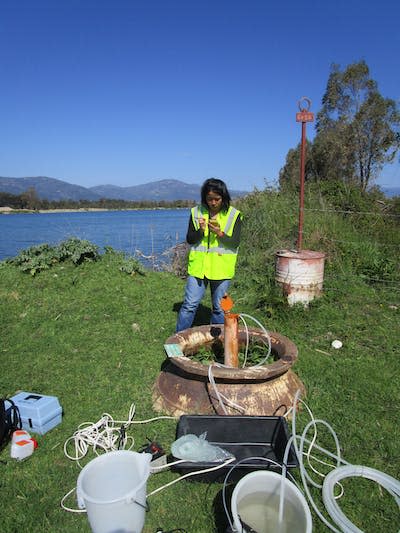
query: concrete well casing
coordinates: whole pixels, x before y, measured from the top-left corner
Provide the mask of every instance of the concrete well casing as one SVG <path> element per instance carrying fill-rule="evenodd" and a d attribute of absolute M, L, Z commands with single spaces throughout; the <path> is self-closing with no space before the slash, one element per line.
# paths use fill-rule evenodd
<path fill-rule="evenodd" d="M 297 346 L 286 337 L 275 332 L 269 332 L 274 362 L 259 367 L 231 368 L 213 365 L 212 373 L 218 393 L 238 405 L 240 409 L 225 404 L 226 414 L 219 401 L 215 388 L 210 382 L 208 374 L 210 366 L 194 360 L 190 356 L 197 353 L 201 347 L 211 347 L 224 342 L 224 325 L 208 325 L 188 329 L 178 333 L 166 340 L 166 344 L 178 344 L 185 356 L 169 358 L 164 364 L 153 387 L 153 407 L 158 412 L 164 412 L 176 416 L 184 414 L 214 414 L 276 416 L 282 415 L 292 406 L 297 389 L 305 396 L 305 386 L 291 368 L 298 356 Z M 249 328 L 248 333 L 252 341 L 264 342 L 265 334 L 261 329 Z M 239 346 L 245 345 L 246 330 L 239 328 Z"/>

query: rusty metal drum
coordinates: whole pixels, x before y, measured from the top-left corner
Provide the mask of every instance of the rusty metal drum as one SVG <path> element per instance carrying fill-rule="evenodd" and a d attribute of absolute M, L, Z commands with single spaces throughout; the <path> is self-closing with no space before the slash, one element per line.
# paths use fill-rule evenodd
<path fill-rule="evenodd" d="M 276 253 L 276 282 L 282 286 L 283 292 L 288 301 L 289 305 L 300 303 L 306 306 L 315 298 L 322 294 L 324 274 L 325 253 L 308 250 L 295 251 L 297 250 L 281 250 Z"/>

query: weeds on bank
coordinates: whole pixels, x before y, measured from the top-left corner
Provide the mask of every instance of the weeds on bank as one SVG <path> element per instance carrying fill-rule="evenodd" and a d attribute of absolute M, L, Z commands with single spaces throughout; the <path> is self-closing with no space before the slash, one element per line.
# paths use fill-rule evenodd
<path fill-rule="evenodd" d="M 347 291 L 346 287 L 354 282 L 378 287 L 391 285 L 396 286 L 400 281 L 400 265 L 398 259 L 400 244 L 400 216 L 393 215 L 389 208 L 380 199 L 373 196 L 367 200 L 356 191 L 344 191 L 339 187 L 335 193 L 328 197 L 322 194 L 320 190 L 310 187 L 305 197 L 305 204 L 303 234 L 303 249 L 325 252 L 325 274 L 324 287 Z M 251 304 L 266 313 L 286 303 L 275 281 L 276 251 L 296 249 L 298 234 L 298 200 L 296 194 L 286 195 L 267 190 L 254 193 L 241 200 L 238 206 L 244 213 L 244 219 L 235 285 Z"/>
<path fill-rule="evenodd" d="M 46 270 L 57 264 L 67 262 L 71 262 L 75 265 L 79 265 L 86 261 L 98 261 L 101 256 L 98 246 L 88 241 L 73 237 L 64 241 L 57 245 L 43 244 L 31 247 L 20 252 L 16 257 L 5 260 L 2 264 L 9 264 L 17 267 L 23 272 L 27 272 L 34 276 L 41 271 Z M 105 247 L 105 254 L 112 254 L 120 259 L 121 264 L 119 268 L 121 272 L 127 273 L 131 275 L 138 274 L 145 275 L 146 271 L 142 264 L 136 258 L 130 257 L 126 257 L 123 252 L 118 252 L 110 247 Z"/>

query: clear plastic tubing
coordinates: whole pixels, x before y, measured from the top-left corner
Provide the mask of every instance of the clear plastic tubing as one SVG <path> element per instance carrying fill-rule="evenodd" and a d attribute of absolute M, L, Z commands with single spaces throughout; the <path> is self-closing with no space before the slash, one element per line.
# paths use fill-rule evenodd
<path fill-rule="evenodd" d="M 387 490 L 395 499 L 398 506 L 400 507 L 400 482 L 394 478 L 378 470 L 364 466 L 356 465 L 344 465 L 333 470 L 325 477 L 322 489 L 322 495 L 325 507 L 335 524 L 339 526 L 344 533 L 362 533 L 362 531 L 353 524 L 344 514 L 340 509 L 334 498 L 334 488 L 336 483 L 345 478 L 354 477 L 361 477 L 369 479 L 376 482 Z"/>

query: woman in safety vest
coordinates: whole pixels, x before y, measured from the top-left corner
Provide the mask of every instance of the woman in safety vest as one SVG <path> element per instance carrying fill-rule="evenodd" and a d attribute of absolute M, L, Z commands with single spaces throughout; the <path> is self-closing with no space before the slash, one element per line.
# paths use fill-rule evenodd
<path fill-rule="evenodd" d="M 212 307 L 211 324 L 224 324 L 224 313 L 220 306 L 221 298 L 227 293 L 230 282 L 234 275 L 240 237 L 242 217 L 240 212 L 230 205 L 231 198 L 225 183 L 218 179 L 211 178 L 205 181 L 201 190 L 201 204 L 191 209 L 186 240 L 191 245 L 188 261 L 188 275 L 183 303 L 179 311 L 176 329 L 177 332 L 191 327 L 198 307 L 208 285 L 210 285 L 212 301 Z"/>

